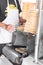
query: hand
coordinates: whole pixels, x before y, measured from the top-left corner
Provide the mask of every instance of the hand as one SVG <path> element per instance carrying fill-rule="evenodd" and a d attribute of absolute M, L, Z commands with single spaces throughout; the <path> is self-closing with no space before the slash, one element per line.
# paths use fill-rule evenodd
<path fill-rule="evenodd" d="M 19 21 L 21 25 L 25 23 L 27 21 L 21 17 L 20 16 Z"/>
<path fill-rule="evenodd" d="M 5 29 L 8 31 L 15 31 L 15 29 L 13 25 L 9 24 L 7 24 L 6 26 L 5 24 Z"/>

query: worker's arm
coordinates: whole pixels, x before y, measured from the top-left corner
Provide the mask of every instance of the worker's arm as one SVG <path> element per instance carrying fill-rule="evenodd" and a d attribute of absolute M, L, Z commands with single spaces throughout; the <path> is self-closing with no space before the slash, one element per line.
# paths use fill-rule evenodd
<path fill-rule="evenodd" d="M 4 23 L 0 22 L 0 27 L 5 28 L 6 28 L 6 25 Z"/>
<path fill-rule="evenodd" d="M 19 17 L 19 22 L 22 26 L 26 21 L 26 19 L 23 19 L 22 14 L 22 12 L 20 12 Z"/>
<path fill-rule="evenodd" d="M 10 24 L 5 24 L 1 22 L 0 23 L 0 27 L 1 27 L 7 30 L 7 31 L 11 31 L 15 28 Z"/>

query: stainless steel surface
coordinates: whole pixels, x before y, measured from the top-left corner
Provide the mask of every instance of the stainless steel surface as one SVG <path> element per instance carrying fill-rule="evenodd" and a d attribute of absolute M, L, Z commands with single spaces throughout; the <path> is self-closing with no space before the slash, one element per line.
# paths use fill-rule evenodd
<path fill-rule="evenodd" d="M 35 49 L 35 60 L 36 64 L 38 61 L 38 50 L 40 37 L 40 33 L 41 23 L 41 17 L 42 11 L 41 13 L 42 7 L 42 0 L 40 0 L 40 3 L 39 14 L 38 26 L 37 33 L 36 34 L 36 38 Z"/>
<path fill-rule="evenodd" d="M 13 45 L 16 46 L 26 46 L 27 44 L 27 38 L 25 34 L 24 36 L 24 33 L 20 31 L 16 31 L 16 35 L 14 32 L 13 39 Z M 15 41 L 14 42 L 14 40 L 15 40 Z"/>
<path fill-rule="evenodd" d="M 13 65 L 3 54 L 0 58 L 0 65 Z"/>
<path fill-rule="evenodd" d="M 7 46 L 5 46 L 2 51 L 3 51 L 3 54 L 13 63 L 21 64 L 22 62 L 22 58 L 21 54 L 20 54 L 13 49 Z"/>

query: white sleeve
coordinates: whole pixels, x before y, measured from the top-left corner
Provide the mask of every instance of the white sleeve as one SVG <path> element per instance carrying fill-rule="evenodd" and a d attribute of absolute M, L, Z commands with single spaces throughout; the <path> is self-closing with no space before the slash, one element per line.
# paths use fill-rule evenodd
<path fill-rule="evenodd" d="M 22 17 L 22 12 L 20 12 L 19 16 Z"/>

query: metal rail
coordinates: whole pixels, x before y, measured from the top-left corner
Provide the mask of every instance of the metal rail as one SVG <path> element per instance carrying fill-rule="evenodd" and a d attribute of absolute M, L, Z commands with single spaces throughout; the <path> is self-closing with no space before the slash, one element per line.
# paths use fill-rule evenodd
<path fill-rule="evenodd" d="M 35 47 L 35 54 L 34 58 L 36 63 L 38 62 L 38 50 L 39 46 L 40 34 L 41 22 L 41 15 L 42 11 L 41 13 L 42 7 L 42 0 L 40 0 L 40 2 L 39 13 L 38 25 L 38 27 L 36 35 Z"/>

